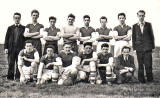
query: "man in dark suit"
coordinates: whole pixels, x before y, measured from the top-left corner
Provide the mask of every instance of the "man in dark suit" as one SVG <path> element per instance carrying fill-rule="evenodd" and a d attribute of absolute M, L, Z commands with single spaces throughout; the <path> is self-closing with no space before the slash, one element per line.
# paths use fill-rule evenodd
<path fill-rule="evenodd" d="M 6 35 L 5 40 L 4 46 L 5 54 L 8 54 L 8 64 L 9 66 L 7 79 L 11 80 L 15 80 L 13 79 L 16 78 L 18 79 L 20 76 L 20 74 L 18 70 L 17 66 L 15 66 L 15 61 L 17 64 L 18 55 L 21 49 L 25 48 L 24 47 L 25 38 L 24 38 L 23 34 L 25 30 L 25 26 L 21 25 L 20 22 L 21 18 L 21 14 L 16 12 L 17 13 L 14 13 L 13 17 L 15 24 L 12 25 L 8 27 Z M 16 68 L 16 73 L 15 71 Z M 14 76 L 15 74 L 15 78 Z"/>
<path fill-rule="evenodd" d="M 154 36 L 151 23 L 147 22 L 144 21 L 145 13 L 145 11 L 141 10 L 137 12 L 137 15 L 139 19 L 139 22 L 133 25 L 132 33 L 133 49 L 136 50 L 139 67 L 138 70 L 138 78 L 139 82 L 143 83 L 147 82 L 145 81 L 144 72 L 144 68 L 145 66 L 147 81 L 149 82 L 153 81 L 152 66 L 152 49 L 156 48 L 155 47 L 154 38 Z"/>
<path fill-rule="evenodd" d="M 129 54 L 130 52 L 130 47 L 128 46 L 124 46 L 122 49 L 122 54 L 117 57 L 116 61 L 115 68 L 114 70 L 117 76 L 117 83 L 119 84 L 127 82 L 132 81 L 134 75 L 135 67 L 134 61 L 134 57 Z"/>

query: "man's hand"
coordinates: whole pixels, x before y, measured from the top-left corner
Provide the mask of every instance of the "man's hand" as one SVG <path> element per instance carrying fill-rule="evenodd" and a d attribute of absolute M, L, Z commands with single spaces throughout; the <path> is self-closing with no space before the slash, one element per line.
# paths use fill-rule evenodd
<path fill-rule="evenodd" d="M 48 63 L 46 66 L 46 68 L 47 68 L 52 65 L 52 63 Z"/>
<path fill-rule="evenodd" d="M 5 54 L 8 54 L 8 49 L 6 49 L 4 50 Z"/>
<path fill-rule="evenodd" d="M 29 59 L 24 56 L 21 58 L 26 61 Z"/>
<path fill-rule="evenodd" d="M 22 75 L 20 79 L 21 82 L 24 83 L 25 83 L 26 79 L 24 75 Z"/>
<path fill-rule="evenodd" d="M 127 73 L 125 72 L 129 72 L 129 70 L 128 69 L 122 69 L 121 71 L 120 69 L 120 74 Z"/>

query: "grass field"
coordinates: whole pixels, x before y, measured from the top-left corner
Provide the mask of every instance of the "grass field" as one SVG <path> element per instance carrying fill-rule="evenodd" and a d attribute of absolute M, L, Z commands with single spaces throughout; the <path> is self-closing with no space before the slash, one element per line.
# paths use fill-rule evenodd
<path fill-rule="evenodd" d="M 0 98 L 122 98 L 127 97 L 131 98 L 136 97 L 140 98 L 144 97 L 145 98 L 150 97 L 148 98 L 154 97 L 158 98 L 160 95 L 160 52 L 160 48 L 156 48 L 154 52 L 153 53 L 153 64 L 154 82 L 152 83 L 141 84 L 137 83 L 132 83 L 117 85 L 119 84 L 113 84 L 113 86 L 103 85 L 94 85 L 82 83 L 79 83 L 72 86 L 59 86 L 56 84 L 51 83 L 44 85 L 39 86 L 35 85 L 35 83 L 36 82 L 23 85 L 19 84 L 19 82 L 15 81 L 10 81 L 6 80 L 7 68 L 7 62 L 6 57 L 3 52 L 3 45 L 0 45 Z M 137 78 L 137 72 L 136 70 L 135 75 Z M 136 57 L 134 53 L 132 54 Z"/>

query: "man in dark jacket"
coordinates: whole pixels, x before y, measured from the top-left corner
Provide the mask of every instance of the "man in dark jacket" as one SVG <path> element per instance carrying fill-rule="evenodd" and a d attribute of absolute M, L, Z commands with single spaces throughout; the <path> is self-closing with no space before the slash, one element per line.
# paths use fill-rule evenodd
<path fill-rule="evenodd" d="M 148 83 L 149 82 L 153 81 L 152 66 L 152 49 L 156 48 L 155 47 L 154 39 L 154 35 L 152 30 L 152 26 L 151 23 L 147 22 L 144 21 L 145 13 L 145 11 L 141 10 L 137 12 L 137 15 L 139 19 L 139 22 L 133 25 L 132 36 L 133 45 L 133 49 L 136 50 L 139 67 L 138 70 L 138 78 L 139 82 L 144 83 L 145 83 L 144 71 L 144 67 L 145 67 L 147 79 Z"/>
<path fill-rule="evenodd" d="M 135 67 L 134 61 L 134 57 L 129 54 L 130 52 L 130 47 L 128 46 L 124 46 L 122 49 L 122 54 L 118 56 L 117 60 L 116 58 L 115 72 L 117 76 L 117 83 L 119 84 L 127 82 L 132 81 L 134 75 Z"/>
<path fill-rule="evenodd" d="M 16 12 L 15 14 L 14 12 L 13 18 L 15 22 L 16 23 L 8 27 L 7 33 L 6 34 L 4 46 L 5 54 L 8 54 L 8 64 L 9 66 L 7 79 L 12 80 L 14 79 L 14 75 L 15 73 L 15 78 L 19 78 L 20 76 L 20 74 L 18 70 L 17 69 L 18 69 L 16 65 L 15 67 L 15 61 L 17 64 L 18 55 L 20 51 L 20 50 L 24 48 L 24 45 L 25 39 L 23 35 L 25 28 L 25 26 L 21 25 L 20 22 L 21 18 L 21 14 Z M 16 72 L 15 71 L 16 68 Z"/>

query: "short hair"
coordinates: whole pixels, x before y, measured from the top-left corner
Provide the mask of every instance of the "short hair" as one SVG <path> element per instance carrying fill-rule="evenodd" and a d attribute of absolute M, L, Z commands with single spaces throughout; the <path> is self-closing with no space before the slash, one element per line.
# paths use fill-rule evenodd
<path fill-rule="evenodd" d="M 137 12 L 137 16 L 139 12 L 142 13 L 144 13 L 145 16 L 145 11 L 144 10 L 140 10 Z"/>
<path fill-rule="evenodd" d="M 85 47 L 88 45 L 92 47 L 92 42 L 85 42 L 84 44 L 84 48 Z"/>
<path fill-rule="evenodd" d="M 83 19 L 88 18 L 90 19 L 90 16 L 89 15 L 85 15 L 84 14 Z"/>
<path fill-rule="evenodd" d="M 128 46 L 124 46 L 121 51 L 123 51 L 125 49 L 129 49 L 130 52 L 131 48 Z"/>
<path fill-rule="evenodd" d="M 52 16 L 50 16 L 49 19 L 49 21 L 52 19 L 56 21 L 57 20 L 56 17 Z"/>
<path fill-rule="evenodd" d="M 119 16 L 124 16 L 126 19 L 126 17 L 125 13 L 120 13 L 118 14 L 118 18 L 119 20 Z"/>
<path fill-rule="evenodd" d="M 48 45 L 46 48 L 47 51 L 47 48 L 52 48 L 53 50 L 54 51 L 55 51 L 55 47 L 52 45 Z"/>
<path fill-rule="evenodd" d="M 21 14 L 19 12 L 15 12 L 13 16 L 18 15 L 21 17 Z"/>
<path fill-rule="evenodd" d="M 104 47 L 108 47 L 110 46 L 106 43 L 105 43 L 101 45 L 101 49 Z"/>
<path fill-rule="evenodd" d="M 107 17 L 103 16 L 101 18 L 100 16 L 100 21 L 102 19 L 106 19 L 107 22 Z"/>
<path fill-rule="evenodd" d="M 66 41 L 65 43 L 64 41 L 63 47 L 66 45 L 72 45 L 72 42 L 68 41 Z"/>
<path fill-rule="evenodd" d="M 39 11 L 35 9 L 31 11 L 31 15 L 34 13 L 38 13 L 39 16 Z"/>
<path fill-rule="evenodd" d="M 68 18 L 71 17 L 75 19 L 75 15 L 71 13 L 71 14 L 68 15 Z"/>
<path fill-rule="evenodd" d="M 31 40 L 26 40 L 25 42 L 25 46 L 27 43 L 31 43 L 33 46 L 33 41 Z"/>

